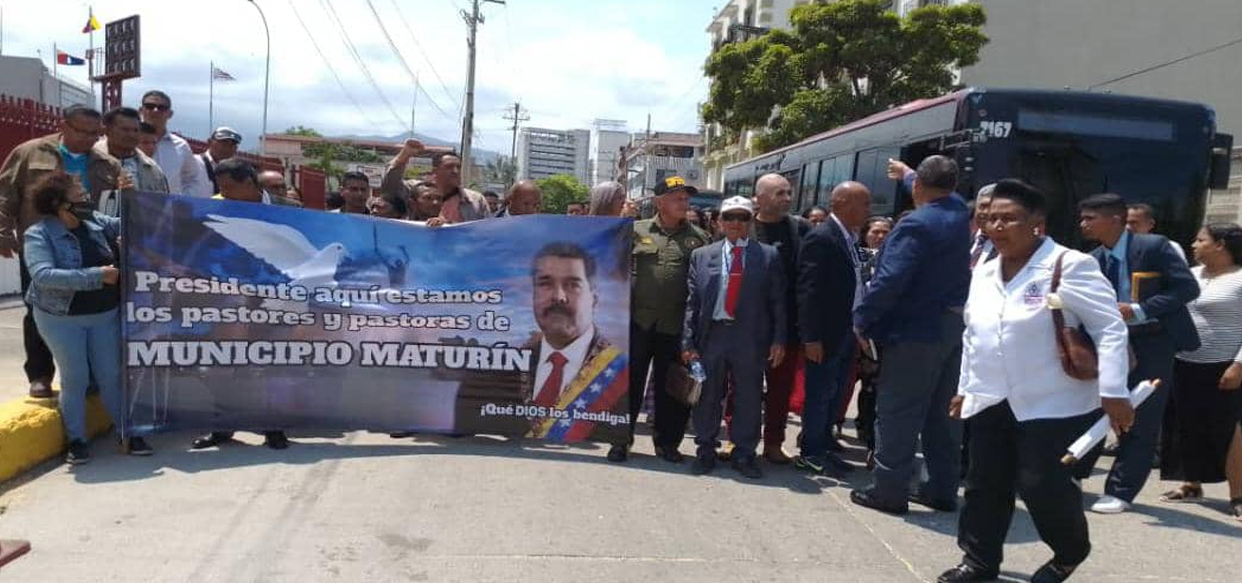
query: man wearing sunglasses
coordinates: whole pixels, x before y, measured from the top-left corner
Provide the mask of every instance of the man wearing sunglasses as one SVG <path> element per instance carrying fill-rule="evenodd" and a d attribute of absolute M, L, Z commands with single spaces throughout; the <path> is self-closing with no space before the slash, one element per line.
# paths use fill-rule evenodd
<path fill-rule="evenodd" d="M 10 154 L 0 169 L 0 256 L 11 258 L 22 253 L 22 236 L 28 227 L 39 220 L 32 204 L 28 204 L 29 188 L 49 173 L 63 171 L 75 176 L 82 184 L 92 203 L 98 201 L 101 191 L 119 188 L 121 168 L 116 160 L 92 149 L 102 132 L 101 113 L 86 106 L 76 105 L 64 109 L 59 132 L 20 144 Z M 51 353 L 41 338 L 29 309 L 22 325 L 26 358 L 24 367 L 30 384 L 29 393 L 32 398 L 49 398 L 53 396 L 50 384 L 55 371 Z M 32 281 L 24 263 L 19 261 L 21 289 L 24 296 Z M 87 174 L 93 166 L 98 171 Z"/>
<path fill-rule="evenodd" d="M 154 127 L 157 136 L 155 159 L 168 179 L 169 189 L 172 193 L 187 194 L 209 197 L 214 194 L 204 168 L 196 158 L 189 145 L 184 139 L 168 131 L 168 123 L 173 115 L 171 99 L 165 92 L 153 90 L 143 94 L 141 110 L 142 120 Z"/>
<path fill-rule="evenodd" d="M 733 412 L 730 438 L 735 446 L 731 456 L 733 468 L 746 478 L 762 478 L 762 471 L 756 463 L 756 448 L 759 443 L 763 395 L 763 376 L 768 367 L 778 367 L 784 359 L 787 329 L 784 263 L 774 246 L 763 244 L 751 237 L 754 206 L 749 198 L 735 196 L 722 202 L 719 223 L 724 239 L 692 252 L 688 277 L 688 293 L 682 338 L 682 359 L 687 365 L 700 358 L 706 373 L 701 395 L 691 412 L 697 450 L 691 472 L 700 476 L 712 471 L 716 463 L 719 431 L 729 377 L 733 384 Z"/>

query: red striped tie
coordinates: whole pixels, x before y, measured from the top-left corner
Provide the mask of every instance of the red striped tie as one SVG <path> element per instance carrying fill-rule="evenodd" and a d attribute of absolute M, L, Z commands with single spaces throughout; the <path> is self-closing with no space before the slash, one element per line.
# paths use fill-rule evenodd
<path fill-rule="evenodd" d="M 725 310 L 726 314 L 731 318 L 735 318 L 735 311 L 739 297 L 743 271 L 742 256 L 743 247 L 734 245 L 731 250 L 732 252 L 732 262 L 730 267 L 729 276 L 726 293 Z"/>

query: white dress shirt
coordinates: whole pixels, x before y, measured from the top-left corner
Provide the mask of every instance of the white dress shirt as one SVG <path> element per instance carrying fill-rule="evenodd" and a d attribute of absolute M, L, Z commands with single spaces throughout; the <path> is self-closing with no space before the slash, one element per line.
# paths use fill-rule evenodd
<path fill-rule="evenodd" d="M 557 401 L 581 370 L 590 347 L 594 331 L 587 331 L 563 349 L 558 350 L 550 346 L 545 338 L 541 340 L 539 356 L 540 360 L 536 372 L 535 382 L 531 396 L 532 400 L 538 396 L 548 378 L 552 374 L 553 366 L 550 357 L 553 352 L 560 352 L 567 360 L 562 372 L 562 381 L 558 394 Z"/>
<path fill-rule="evenodd" d="M 845 237 L 848 247 L 847 252 L 855 274 L 855 291 L 853 308 L 857 308 L 861 302 L 866 292 L 866 287 L 862 280 L 861 273 L 861 264 L 859 256 L 857 242 L 855 234 L 843 224 L 840 220 L 833 212 L 828 215 L 837 225 L 841 230 Z"/>
<path fill-rule="evenodd" d="M 216 193 L 211 192 L 210 182 L 201 164 L 192 151 L 187 141 L 167 131 L 157 142 L 154 159 L 166 175 L 171 193 L 209 198 Z"/>
<path fill-rule="evenodd" d="M 965 397 L 961 416 L 965 419 L 1007 399 L 1018 421 L 1046 418 L 1065 418 L 1085 414 L 1101 407 L 1101 397 L 1128 398 L 1128 331 L 1116 307 L 1116 294 L 1093 257 L 1058 245 L 1048 237 L 1025 265 L 1007 284 L 1002 279 L 1000 257 L 975 269 L 964 314 L 963 350 L 958 394 Z M 1063 252 L 1062 279 L 1057 294 L 1061 298 L 1067 327 L 1082 325 L 1097 347 L 1100 378 L 1088 381 L 1069 378 L 1062 369 L 1047 298 L 1057 257 Z"/>

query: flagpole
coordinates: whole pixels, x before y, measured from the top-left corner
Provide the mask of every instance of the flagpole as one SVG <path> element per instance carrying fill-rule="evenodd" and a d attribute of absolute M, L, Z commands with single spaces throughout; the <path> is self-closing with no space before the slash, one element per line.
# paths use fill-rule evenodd
<path fill-rule="evenodd" d="M 209 121 L 208 136 L 214 131 L 214 84 L 215 72 L 214 61 L 210 61 L 209 82 Z"/>
<path fill-rule="evenodd" d="M 94 102 L 96 97 L 95 89 L 95 85 L 93 77 L 94 49 L 94 25 L 93 6 L 88 6 L 89 19 L 87 25 L 90 30 L 90 58 L 88 62 L 88 81 L 92 97 L 92 102 Z"/>
<path fill-rule="evenodd" d="M 56 83 L 56 92 L 57 108 L 61 105 L 62 101 L 61 96 L 61 88 L 58 73 L 59 53 L 55 41 L 53 44 L 53 76 Z"/>

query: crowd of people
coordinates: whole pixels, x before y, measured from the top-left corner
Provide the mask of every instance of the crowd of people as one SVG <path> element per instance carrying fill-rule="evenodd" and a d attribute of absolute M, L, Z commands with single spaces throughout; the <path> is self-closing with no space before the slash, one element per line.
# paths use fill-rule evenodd
<path fill-rule="evenodd" d="M 1064 247 L 1047 235 L 1048 201 L 1040 190 L 1019 180 L 1003 180 L 980 189 L 969 203 L 958 192 L 958 168 L 953 159 L 933 154 L 914 168 L 890 160 L 888 174 L 908 192 L 915 208 L 895 218 L 871 215 L 870 186 L 849 180 L 834 186 L 828 205 L 793 215 L 793 186 L 777 173 L 758 178 L 754 198 L 730 197 L 713 209 L 690 207 L 696 188 L 678 176 L 663 178 L 654 187 L 655 217 L 633 222 L 629 435 L 611 445 L 606 459 L 621 464 L 629 458 L 643 403 L 651 392 L 652 441 L 658 458 L 679 464 L 688 426 L 695 432 L 691 473 L 708 475 L 724 459 L 745 478 L 760 479 L 764 462 L 840 478 L 861 468 L 839 455 L 845 415 L 857 393 L 856 435 L 866 446 L 871 485 L 851 491 L 851 502 L 876 511 L 904 515 L 912 502 L 942 512 L 960 511 L 958 541 L 965 557 L 940 582 L 994 580 L 1017 495 L 1021 497 L 1054 557 L 1035 574 L 1035 581 L 1065 581 L 1091 552 L 1081 490 L 1102 448 L 1071 466 L 1061 462 L 1068 445 L 1103 416 L 1118 436 L 1103 494 L 1090 510 L 1108 515 L 1128 511 L 1158 459 L 1162 478 L 1183 482 L 1161 498 L 1171 503 L 1203 499 L 1203 483 L 1228 482 L 1231 515 L 1242 516 L 1242 226 L 1210 223 L 1198 233 L 1189 262 L 1178 244 L 1154 233 L 1155 210 L 1113 194 L 1094 194 L 1078 204 L 1081 234 L 1099 245 L 1088 254 Z M 83 106 L 64 109 L 60 132 L 19 145 L 0 168 L 0 255 L 18 255 L 28 314 L 23 324 L 30 397 L 50 399 L 57 370 L 70 464 L 88 461 L 84 395 L 93 385 L 115 418 L 120 418 L 118 193 L 131 189 L 299 207 L 301 195 L 279 172 L 261 171 L 236 155 L 243 136 L 228 127 L 217 128 L 201 155 L 168 129 L 173 100 L 161 91 L 149 91 L 138 109 L 121 107 L 103 114 Z M 503 196 L 462 186 L 459 155 L 409 140 L 389 163 L 378 189 L 362 173 L 345 172 L 328 211 L 440 225 L 542 212 L 542 193 L 534 181 L 517 181 Z M 638 209 L 621 183 L 603 182 L 566 214 L 635 217 Z M 795 457 L 783 448 L 792 403 L 801 399 L 801 427 Z M 1160 389 L 1136 407 L 1129 392 L 1143 380 L 1160 380 Z M 675 388 L 686 371 L 702 371 L 697 398 Z M 433 164 L 428 175 L 407 177 L 409 162 L 429 155 Z M 148 456 L 152 449 L 138 436 L 120 442 L 127 453 Z M 232 436 L 218 431 L 195 439 L 192 448 L 214 447 Z M 264 438 L 272 449 L 290 445 L 283 432 L 273 428 Z"/>

